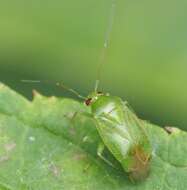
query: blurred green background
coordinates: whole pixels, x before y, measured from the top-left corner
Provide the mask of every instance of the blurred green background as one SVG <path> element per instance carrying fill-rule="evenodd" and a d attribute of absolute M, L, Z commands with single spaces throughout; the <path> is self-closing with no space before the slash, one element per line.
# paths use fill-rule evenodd
<path fill-rule="evenodd" d="M 68 96 L 76 98 L 69 93 L 57 87 L 53 84 L 39 84 L 21 83 L 20 79 L 36 79 L 54 81 L 62 81 L 69 86 L 77 90 L 84 95 L 88 94 L 93 89 L 98 70 L 99 59 L 102 49 L 110 11 L 112 0 L 55 0 L 51 1 L 47 0 L 36 0 L 28 1 L 22 0 L 10 1 L 0 1 L 0 80 L 11 87 L 31 99 L 31 93 L 32 89 L 36 89 L 46 95 Z M 102 70 L 101 85 L 102 90 L 121 97 L 125 100 L 129 101 L 132 106 L 139 116 L 154 123 L 162 125 L 177 126 L 187 130 L 187 90 L 186 86 L 187 80 L 187 0 L 159 0 L 155 1 L 145 0 L 116 0 L 116 12 L 114 24 L 112 30 L 110 43 L 107 53 L 106 62 Z"/>

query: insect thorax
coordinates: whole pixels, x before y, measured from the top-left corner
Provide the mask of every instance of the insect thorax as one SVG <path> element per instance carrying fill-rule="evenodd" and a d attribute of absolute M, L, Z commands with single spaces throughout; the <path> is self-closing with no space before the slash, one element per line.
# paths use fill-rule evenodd
<path fill-rule="evenodd" d="M 98 96 L 96 100 L 91 104 L 91 108 L 92 112 L 96 117 L 103 116 L 110 117 L 114 119 L 119 122 L 123 120 L 123 104 L 122 100 L 118 97 L 103 95 L 99 96 Z"/>

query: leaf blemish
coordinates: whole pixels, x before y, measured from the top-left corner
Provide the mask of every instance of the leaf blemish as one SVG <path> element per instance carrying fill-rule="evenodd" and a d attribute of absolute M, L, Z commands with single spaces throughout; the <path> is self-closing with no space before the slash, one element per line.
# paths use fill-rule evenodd
<path fill-rule="evenodd" d="M 8 152 L 12 151 L 16 146 L 16 143 L 12 142 L 10 143 L 8 143 L 4 145 L 5 150 Z"/>
<path fill-rule="evenodd" d="M 72 135 L 76 135 L 76 131 L 75 128 L 70 127 L 69 129 L 69 133 Z"/>
<path fill-rule="evenodd" d="M 49 167 L 49 169 L 55 177 L 59 177 L 60 175 L 60 168 L 59 168 L 53 163 L 51 163 Z"/>
<path fill-rule="evenodd" d="M 0 159 L 0 163 L 5 162 L 3 161 L 8 161 L 9 159 L 9 158 L 6 154 L 5 156 L 1 156 Z"/>
<path fill-rule="evenodd" d="M 169 134 L 173 134 L 173 133 L 178 131 L 178 129 L 174 127 L 167 126 L 163 128 L 165 129 L 165 131 Z"/>
<path fill-rule="evenodd" d="M 83 160 L 87 158 L 87 155 L 83 153 L 78 153 L 74 155 L 73 159 L 76 160 Z"/>

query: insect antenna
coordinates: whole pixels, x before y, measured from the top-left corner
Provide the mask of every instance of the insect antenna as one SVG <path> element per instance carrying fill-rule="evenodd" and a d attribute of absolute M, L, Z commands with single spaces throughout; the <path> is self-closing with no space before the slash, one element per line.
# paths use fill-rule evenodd
<path fill-rule="evenodd" d="M 47 80 L 43 81 L 39 80 L 21 80 L 21 82 L 28 83 L 44 83 L 51 84 L 49 83 L 55 84 L 55 85 L 64 89 L 70 92 L 78 97 L 78 98 L 86 100 L 85 99 L 87 98 L 85 97 L 80 94 L 75 90 L 71 88 L 70 88 L 62 83 L 63 82 L 51 82 Z"/>
<path fill-rule="evenodd" d="M 61 82 L 57 82 L 56 85 L 57 86 L 61 87 L 75 95 L 81 99 L 85 99 L 84 100 L 87 98 L 81 95 L 75 90 L 71 88 L 70 88 L 62 83 Z"/>
<path fill-rule="evenodd" d="M 105 35 L 103 47 L 101 53 L 99 62 L 97 72 L 98 70 L 97 77 L 95 84 L 95 92 L 97 92 L 98 91 L 101 75 L 102 68 L 105 62 L 106 56 L 106 52 L 109 45 L 111 33 L 114 21 L 116 5 L 116 0 L 112 0 L 112 4 L 111 9 L 109 15 L 109 17 L 107 27 Z"/>

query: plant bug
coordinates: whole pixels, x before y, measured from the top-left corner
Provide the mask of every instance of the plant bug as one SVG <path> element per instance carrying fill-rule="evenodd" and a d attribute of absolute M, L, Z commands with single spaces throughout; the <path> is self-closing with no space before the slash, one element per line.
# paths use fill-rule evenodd
<path fill-rule="evenodd" d="M 91 93 L 85 101 L 86 105 L 91 107 L 91 112 L 96 124 L 96 127 L 103 142 L 98 148 L 98 155 L 105 161 L 109 164 L 113 165 L 101 155 L 105 147 L 106 147 L 120 163 L 126 172 L 130 173 L 130 178 L 135 180 L 144 179 L 148 175 L 150 158 L 151 158 L 151 145 L 147 136 L 143 123 L 137 117 L 134 113 L 128 106 L 126 102 L 122 101 L 122 99 L 118 97 L 112 96 L 108 94 L 99 93 L 95 91 L 96 92 Z"/>
<path fill-rule="evenodd" d="M 99 145 L 98 150 L 98 155 L 106 162 L 110 165 L 113 165 L 109 161 L 102 156 L 103 151 L 106 146 L 108 149 L 119 162 L 123 168 L 126 172 L 130 173 L 130 178 L 135 180 L 144 179 L 148 175 L 149 169 L 149 165 L 151 156 L 152 148 L 145 130 L 144 124 L 129 107 L 121 98 L 98 92 L 99 81 L 100 77 L 100 73 L 101 67 L 104 62 L 105 54 L 109 43 L 110 35 L 114 19 L 115 11 L 115 1 L 113 0 L 112 3 L 112 7 L 109 22 L 108 31 L 107 29 L 103 50 L 101 56 L 101 61 L 99 66 L 98 75 L 98 80 L 96 80 L 95 91 L 89 95 L 85 101 L 86 105 L 91 107 L 91 112 L 96 124 L 96 127 L 101 138 L 103 142 Z"/>

